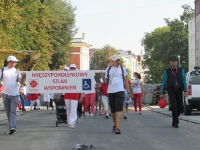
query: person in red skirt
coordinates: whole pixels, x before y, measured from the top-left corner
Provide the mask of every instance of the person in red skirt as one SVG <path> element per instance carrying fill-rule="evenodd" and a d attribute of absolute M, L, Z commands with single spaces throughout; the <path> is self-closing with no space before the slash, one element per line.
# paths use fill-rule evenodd
<path fill-rule="evenodd" d="M 39 94 L 40 93 L 32 93 L 28 95 L 27 94 L 27 99 L 31 102 L 30 106 L 30 110 L 31 112 L 32 108 L 35 104 L 36 102 L 37 106 L 36 110 L 39 110 L 40 108 Z"/>

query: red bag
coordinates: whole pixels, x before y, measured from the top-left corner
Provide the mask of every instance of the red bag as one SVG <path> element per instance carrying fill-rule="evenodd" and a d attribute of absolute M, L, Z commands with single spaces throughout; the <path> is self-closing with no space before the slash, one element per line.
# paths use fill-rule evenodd
<path fill-rule="evenodd" d="M 22 110 L 22 108 L 19 100 L 18 103 L 18 109 L 21 110 Z"/>

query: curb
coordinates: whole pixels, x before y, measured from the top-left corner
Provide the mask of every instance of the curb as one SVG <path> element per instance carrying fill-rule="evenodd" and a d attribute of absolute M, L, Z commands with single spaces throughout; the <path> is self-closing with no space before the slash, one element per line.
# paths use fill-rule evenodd
<path fill-rule="evenodd" d="M 165 115 L 166 116 L 171 117 L 173 116 L 160 112 L 154 110 L 148 106 L 144 106 L 150 110 L 150 111 L 155 112 L 159 114 Z M 192 123 L 200 125 L 200 123 L 195 121 L 187 120 L 188 119 L 179 118 L 179 120 L 180 120 Z"/>

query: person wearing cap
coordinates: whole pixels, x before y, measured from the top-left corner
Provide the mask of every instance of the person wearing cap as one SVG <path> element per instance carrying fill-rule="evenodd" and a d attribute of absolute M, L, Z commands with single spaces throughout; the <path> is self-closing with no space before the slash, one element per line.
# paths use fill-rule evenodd
<path fill-rule="evenodd" d="M 7 59 L 7 66 L 1 69 L 3 70 L 0 72 L 0 76 L 3 82 L 3 86 L 2 97 L 4 102 L 4 106 L 5 108 L 8 121 L 9 125 L 9 133 L 10 135 L 16 132 L 16 112 L 18 101 L 20 97 L 19 98 L 18 82 L 20 83 L 24 80 L 22 78 L 26 77 L 24 72 L 21 76 L 21 74 L 18 74 L 16 73 L 17 69 L 15 68 L 16 64 L 19 60 L 14 56 L 9 56 Z"/>
<path fill-rule="evenodd" d="M 185 73 L 183 69 L 178 67 L 177 64 L 177 59 L 174 55 L 170 60 L 170 68 L 164 71 L 164 73 L 160 90 L 160 98 L 164 98 L 165 88 L 166 87 L 169 96 L 170 102 L 172 109 L 172 116 L 173 118 L 172 123 L 172 127 L 177 128 L 178 128 L 178 124 L 179 122 L 178 118 L 181 112 L 182 114 L 183 110 L 183 97 L 182 99 L 183 92 L 184 90 L 184 96 L 187 96 L 187 90 L 188 92 L 186 80 Z"/>
<path fill-rule="evenodd" d="M 67 121 L 69 128 L 70 128 L 74 129 L 75 127 L 76 122 L 77 118 L 77 111 L 78 103 L 79 99 L 81 102 L 82 94 L 80 93 L 66 93 L 65 92 L 64 97 L 66 108 Z M 71 64 L 70 67 L 70 71 L 76 71 L 77 69 L 75 64 Z M 58 102 L 60 99 L 62 94 L 59 94 L 57 98 Z"/>
<path fill-rule="evenodd" d="M 127 97 L 129 100 L 131 95 L 128 83 L 128 77 L 127 79 L 128 74 L 126 70 L 123 66 L 120 65 L 120 57 L 117 55 L 115 54 L 111 57 L 112 65 L 106 69 L 105 75 L 104 77 L 103 72 L 100 73 L 102 78 L 105 81 L 103 82 L 108 84 L 108 92 L 107 90 L 108 95 L 109 103 L 113 120 L 114 125 L 113 128 L 113 132 L 115 132 L 115 134 L 121 134 L 120 125 L 121 118 L 123 109 L 123 103 L 125 94 L 124 91 L 124 84 L 125 84 L 127 92 L 128 92 Z"/>

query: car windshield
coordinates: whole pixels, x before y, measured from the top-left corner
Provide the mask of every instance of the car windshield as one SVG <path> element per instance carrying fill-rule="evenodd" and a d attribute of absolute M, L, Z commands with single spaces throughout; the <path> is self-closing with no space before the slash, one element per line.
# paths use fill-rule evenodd
<path fill-rule="evenodd" d="M 200 82 L 200 72 L 197 74 L 195 74 L 195 71 L 192 71 L 190 74 L 190 76 L 189 81 L 192 82 Z"/>

